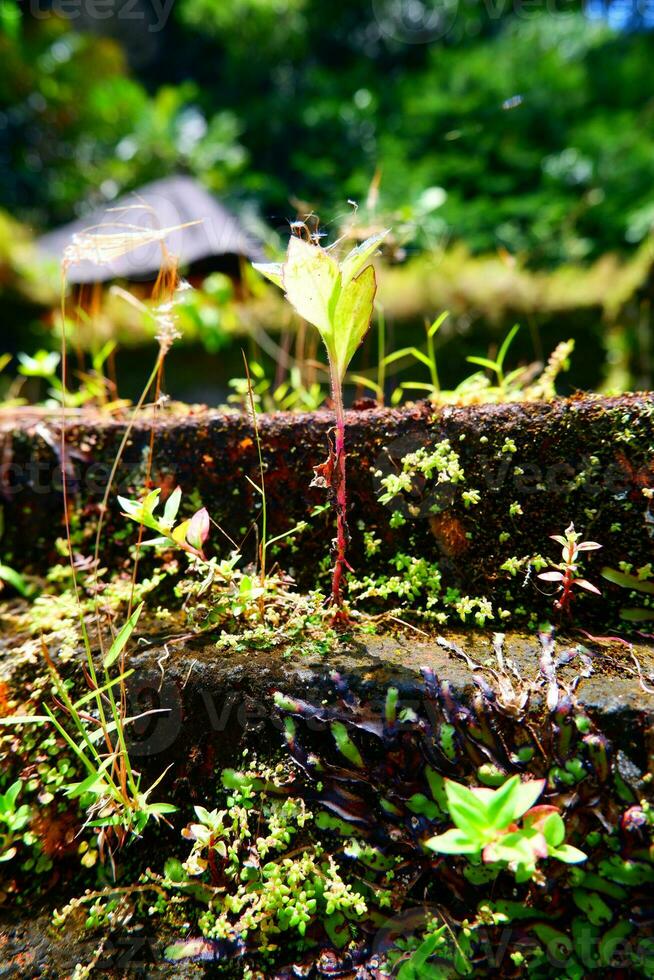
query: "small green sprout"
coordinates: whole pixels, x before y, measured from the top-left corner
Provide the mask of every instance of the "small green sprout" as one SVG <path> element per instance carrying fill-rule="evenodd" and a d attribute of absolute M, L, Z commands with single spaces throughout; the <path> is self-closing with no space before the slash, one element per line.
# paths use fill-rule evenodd
<path fill-rule="evenodd" d="M 369 238 L 339 261 L 330 249 L 324 249 L 311 238 L 307 241 L 297 236 L 290 237 L 285 262 L 275 264 L 256 264 L 255 268 L 279 287 L 284 289 L 286 297 L 298 314 L 318 329 L 327 350 L 336 420 L 335 444 L 326 462 L 317 468 L 314 485 L 325 487 L 330 493 L 335 503 L 337 522 L 336 557 L 332 580 L 332 603 L 342 618 L 342 584 L 347 566 L 346 551 L 348 536 L 346 514 L 345 422 L 342 389 L 346 371 L 355 352 L 369 329 L 376 290 L 375 270 L 369 262 L 388 231 L 384 231 Z"/>
<path fill-rule="evenodd" d="M 519 775 L 511 776 L 500 788 L 495 790 L 485 787 L 469 788 L 450 780 L 444 781 L 449 813 L 456 827 L 428 840 L 427 846 L 439 854 L 464 854 L 473 859 L 481 857 L 483 863 L 506 865 L 514 874 L 517 882 L 527 881 L 536 875 L 538 859 L 553 857 L 566 863 L 579 863 L 587 858 L 581 850 L 564 843 L 565 827 L 557 807 L 548 805 L 534 806 L 546 786 L 546 779 L 521 782 Z"/>
<path fill-rule="evenodd" d="M 208 513 L 205 508 L 201 508 L 190 518 L 175 525 L 183 491 L 178 486 L 171 494 L 165 504 L 163 514 L 159 516 L 154 514 L 159 502 L 160 488 L 150 491 L 142 501 L 118 497 L 118 501 L 125 516 L 139 524 L 158 533 L 157 537 L 141 543 L 150 546 L 165 545 L 178 547 L 204 561 L 205 557 L 202 549 L 210 531 L 210 521 Z"/>
<path fill-rule="evenodd" d="M 479 491 L 475 489 L 471 489 L 462 492 L 462 500 L 466 509 L 468 509 L 472 506 L 478 505 L 481 499 L 481 495 Z"/>

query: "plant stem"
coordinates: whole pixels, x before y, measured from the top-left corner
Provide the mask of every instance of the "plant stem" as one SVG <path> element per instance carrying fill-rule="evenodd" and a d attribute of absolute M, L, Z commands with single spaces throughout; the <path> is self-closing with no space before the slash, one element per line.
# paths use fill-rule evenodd
<path fill-rule="evenodd" d="M 334 407 L 336 419 L 335 455 L 332 485 L 335 495 L 337 523 L 336 554 L 332 580 L 332 605 L 342 612 L 343 599 L 341 589 L 347 566 L 346 554 L 347 538 L 346 508 L 347 504 L 346 485 L 345 422 L 342 393 L 342 382 L 330 359 L 330 369 Z"/>
<path fill-rule="evenodd" d="M 377 384 L 380 391 L 379 400 L 381 405 L 384 405 L 385 395 L 386 365 L 385 361 L 386 349 L 386 342 L 385 317 L 384 310 L 381 304 L 377 304 L 377 329 L 378 351 Z"/>
<path fill-rule="evenodd" d="M 433 335 L 429 329 L 427 331 L 427 342 L 428 356 L 430 364 L 430 378 L 434 394 L 438 394 L 440 391 L 440 385 L 438 373 L 434 341 Z"/>
<path fill-rule="evenodd" d="M 259 564 L 260 584 L 262 592 L 258 602 L 260 617 L 263 622 L 265 610 L 266 566 L 267 548 L 267 507 L 262 449 L 261 441 L 259 433 L 255 401 L 248 363 L 244 351 L 242 351 L 243 360 L 246 374 L 248 395 L 258 457 L 260 481 L 260 489 L 262 501 L 262 519 L 261 540 L 259 548 Z"/>

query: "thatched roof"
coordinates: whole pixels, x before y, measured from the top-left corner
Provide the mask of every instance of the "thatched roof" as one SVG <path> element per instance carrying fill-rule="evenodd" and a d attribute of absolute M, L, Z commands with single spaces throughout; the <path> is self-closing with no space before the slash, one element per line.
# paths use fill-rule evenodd
<path fill-rule="evenodd" d="M 88 231 L 114 233 L 121 231 L 127 225 L 143 229 L 162 229 L 201 219 L 202 223 L 181 229 L 166 236 L 166 245 L 170 253 L 179 257 L 181 268 L 200 261 L 222 256 L 240 256 L 259 261 L 262 257 L 261 245 L 247 233 L 239 221 L 209 192 L 192 177 L 176 176 L 153 182 L 112 202 L 109 210 L 102 208 L 45 235 L 38 240 L 37 247 L 42 254 L 60 261 L 75 236 Z M 101 265 L 86 260 L 72 265 L 68 273 L 69 281 L 75 283 L 103 282 L 115 279 L 148 280 L 157 275 L 161 262 L 161 246 L 156 242 L 151 242 Z"/>

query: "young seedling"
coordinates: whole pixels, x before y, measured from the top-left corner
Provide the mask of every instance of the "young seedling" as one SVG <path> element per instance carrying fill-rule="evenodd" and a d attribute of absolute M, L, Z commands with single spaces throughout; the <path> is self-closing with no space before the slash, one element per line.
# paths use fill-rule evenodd
<path fill-rule="evenodd" d="M 515 876 L 517 883 L 527 881 L 536 874 L 538 859 L 553 857 L 566 863 L 577 863 L 585 860 L 586 856 L 582 851 L 565 843 L 565 826 L 558 807 L 547 805 L 534 805 L 545 789 L 546 780 L 521 781 L 518 775 L 510 777 L 499 789 L 469 788 L 450 780 L 444 782 L 449 813 L 455 827 L 427 841 L 427 846 L 433 851 L 443 854 L 464 854 L 474 859 L 480 857 L 484 863 L 508 866 Z"/>
<path fill-rule="evenodd" d="M 159 502 L 160 488 L 150 491 L 142 501 L 118 497 L 118 501 L 125 516 L 144 527 L 157 532 L 157 537 L 140 543 L 151 546 L 167 544 L 177 547 L 202 560 L 206 560 L 202 549 L 210 531 L 210 518 L 205 508 L 201 508 L 190 518 L 175 525 L 177 514 L 181 502 L 182 490 L 178 486 L 167 499 L 162 516 L 154 513 Z"/>
<path fill-rule="evenodd" d="M 128 718 L 123 702 L 124 681 L 133 674 L 133 669 L 125 669 L 124 653 L 144 607 L 141 603 L 116 634 L 102 661 L 100 674 L 92 654 L 86 630 L 84 636 L 87 657 L 85 670 L 89 691 L 75 700 L 43 643 L 42 650 L 54 689 L 57 714 L 47 703 L 43 704 L 44 715 L 15 715 L 0 719 L 0 725 L 48 724 L 53 726 L 76 758 L 83 777 L 80 782 L 68 784 L 66 792 L 71 799 L 83 797 L 87 800 L 87 825 L 96 829 L 100 857 L 107 851 L 114 872 L 114 851 L 123 846 L 128 839 L 138 837 L 151 820 L 158 823 L 177 810 L 173 804 L 151 802 L 149 798 L 168 770 L 153 782 L 147 790 L 142 789 L 140 772 L 134 769 L 127 742 L 127 726 L 164 709 L 153 709 Z M 0 850 L 2 846 L 2 825 L 15 802 L 17 783 L 4 796 L 0 796 Z M 118 675 L 110 673 L 118 664 Z"/>
<path fill-rule="evenodd" d="M 565 536 L 551 534 L 550 538 L 562 546 L 562 561 L 555 565 L 554 569 L 538 574 L 541 580 L 558 583 L 558 587 L 554 594 L 561 596 L 553 602 L 555 610 L 560 613 L 569 612 L 574 596 L 574 589 L 581 589 L 601 596 L 600 590 L 586 579 L 576 576 L 579 568 L 578 557 L 580 552 L 585 552 L 600 549 L 601 545 L 592 541 L 579 541 L 579 536 L 571 522 L 565 532 Z"/>
<path fill-rule="evenodd" d="M 335 505 L 337 524 L 335 547 L 335 561 L 332 579 L 332 603 L 336 610 L 336 619 L 344 619 L 342 587 L 347 567 L 346 551 L 348 539 L 347 520 L 345 425 L 342 389 L 344 377 L 353 355 L 369 329 L 376 290 L 375 270 L 367 264 L 388 232 L 384 231 L 368 239 L 338 261 L 331 250 L 324 249 L 311 238 L 307 241 L 294 235 L 290 238 L 285 262 L 277 264 L 258 264 L 254 267 L 285 291 L 286 297 L 298 314 L 318 329 L 327 350 L 336 423 L 335 441 L 327 460 L 316 469 L 315 485 L 327 488 Z"/>

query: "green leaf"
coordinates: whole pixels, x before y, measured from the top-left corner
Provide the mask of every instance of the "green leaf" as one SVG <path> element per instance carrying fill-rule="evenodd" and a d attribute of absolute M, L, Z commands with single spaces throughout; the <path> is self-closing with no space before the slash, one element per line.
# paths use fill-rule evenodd
<path fill-rule="evenodd" d="M 153 803 L 151 804 L 147 804 L 146 811 L 147 813 L 156 815 L 177 812 L 178 809 L 175 805 L 167 803 Z"/>
<path fill-rule="evenodd" d="M 346 727 L 342 722 L 334 721 L 331 725 L 331 730 L 339 752 L 349 761 L 359 768 L 363 768 L 364 764 L 363 760 L 356 745 L 350 738 Z"/>
<path fill-rule="evenodd" d="M 514 339 L 520 328 L 520 327 L 517 323 L 511 330 L 503 342 L 498 353 L 496 361 L 497 366 L 501 372 L 506 355 Z"/>
<path fill-rule="evenodd" d="M 341 949 L 347 944 L 351 937 L 349 926 L 342 912 L 336 910 L 336 912 L 323 918 L 323 925 L 328 936 L 335 947 Z"/>
<path fill-rule="evenodd" d="M 603 934 L 599 944 L 599 957 L 601 966 L 610 967 L 614 960 L 616 953 L 621 956 L 624 949 L 624 940 L 632 933 L 634 926 L 628 921 L 623 920 L 619 922 L 609 930 Z"/>
<path fill-rule="evenodd" d="M 10 585 L 17 592 L 22 596 L 26 598 L 30 595 L 31 589 L 26 580 L 22 575 L 7 565 L 0 564 L 0 579 Z"/>
<path fill-rule="evenodd" d="M 336 304 L 333 321 L 333 355 L 338 375 L 341 381 L 353 356 L 369 328 L 373 310 L 376 290 L 376 278 L 374 268 L 369 265 L 356 279 L 352 279 L 341 291 Z"/>
<path fill-rule="evenodd" d="M 387 692 L 385 706 L 385 724 L 388 726 L 393 726 L 397 720 L 397 707 L 399 695 L 398 689 L 394 687 L 389 687 Z"/>
<path fill-rule="evenodd" d="M 161 531 L 160 522 L 154 517 L 153 512 L 156 506 L 158 497 L 160 493 L 160 489 L 156 489 L 146 496 L 143 501 L 137 501 L 118 496 L 117 499 L 122 511 L 127 517 L 144 526 L 156 531 Z"/>
<path fill-rule="evenodd" d="M 580 889 L 573 889 L 573 899 L 578 908 L 585 914 L 590 922 L 594 925 L 601 926 L 611 921 L 613 914 L 611 909 L 598 894 L 591 892 L 587 892 Z"/>
<path fill-rule="evenodd" d="M 573 952 L 573 944 L 571 938 L 564 933 L 543 923 L 541 924 L 534 924 L 533 931 L 544 946 L 549 957 L 559 963 L 566 963 L 570 962 Z"/>
<path fill-rule="evenodd" d="M 12 810 L 15 808 L 16 801 L 21 789 L 21 781 L 17 779 L 9 788 L 4 795 L 4 804 L 7 809 Z"/>
<path fill-rule="evenodd" d="M 253 263 L 253 268 L 280 288 L 284 288 L 282 274 L 283 267 L 281 263 Z"/>
<path fill-rule="evenodd" d="M 399 360 L 405 357 L 410 356 L 424 364 L 428 367 L 431 367 L 431 360 L 421 351 L 416 346 L 402 348 L 391 353 L 383 358 L 380 365 L 386 366 Z"/>
<path fill-rule="evenodd" d="M 488 829 L 488 821 L 486 811 L 486 806 L 481 797 L 466 787 L 451 780 L 446 780 L 445 787 L 448 804 L 448 810 L 453 821 L 458 828 L 472 835 L 472 832 L 477 831 L 483 836 Z"/>
<path fill-rule="evenodd" d="M 430 849 L 438 853 L 449 854 L 476 854 L 480 852 L 483 844 L 483 840 L 470 836 L 464 831 L 460 829 L 453 828 L 426 841 L 426 846 Z"/>
<path fill-rule="evenodd" d="M 517 803 L 514 797 L 520 786 L 520 779 L 519 775 L 514 775 L 504 782 L 498 789 L 493 792 L 493 796 L 487 808 L 488 819 L 496 829 L 503 829 L 516 819 L 514 815 Z"/>
<path fill-rule="evenodd" d="M 582 851 L 571 845 L 563 844 L 561 846 L 551 850 L 550 855 L 565 863 L 574 864 L 587 860 L 587 855 Z"/>
<path fill-rule="evenodd" d="M 623 859 L 616 855 L 606 860 L 600 861 L 598 870 L 601 875 L 613 881 L 632 887 L 646 883 L 654 882 L 654 869 L 651 865 Z"/>
<path fill-rule="evenodd" d="M 155 489 L 148 493 L 142 503 L 143 513 L 151 517 L 155 509 L 156 509 L 161 491 L 160 487 Z"/>
<path fill-rule="evenodd" d="M 451 974 L 451 967 L 439 964 L 430 965 L 428 961 L 434 954 L 439 946 L 446 927 L 444 926 L 427 936 L 413 953 L 408 961 L 403 963 L 397 975 L 398 980 L 446 980 Z"/>
<path fill-rule="evenodd" d="M 174 943 L 164 949 L 163 955 L 166 960 L 172 962 L 179 962 L 185 960 L 197 961 L 208 960 L 214 960 L 216 955 L 215 941 L 201 938 L 193 938 Z"/>
<path fill-rule="evenodd" d="M 100 787 L 105 786 L 105 775 L 106 770 L 114 761 L 113 756 L 102 762 L 98 769 L 81 782 L 70 784 L 66 789 L 66 795 L 73 799 L 79 797 L 87 792 L 93 792 Z"/>
<path fill-rule="evenodd" d="M 135 501 L 118 495 L 117 500 L 123 512 L 126 516 L 133 517 L 141 510 L 141 505 L 139 501 Z"/>
<path fill-rule="evenodd" d="M 286 261 L 282 268 L 282 276 L 283 284 L 288 300 L 300 315 L 318 329 L 329 350 L 333 342 L 333 317 L 341 286 L 339 269 L 335 260 L 322 248 L 311 244 L 293 235 L 289 241 Z"/>
<path fill-rule="evenodd" d="M 417 814 L 426 816 L 428 819 L 433 820 L 437 819 L 441 811 L 437 804 L 421 793 L 415 793 L 405 802 L 410 811 Z"/>
<path fill-rule="evenodd" d="M 108 340 L 92 358 L 92 364 L 95 371 L 99 374 L 107 360 L 117 347 L 117 342 L 114 340 Z"/>
<path fill-rule="evenodd" d="M 0 726 L 5 725 L 40 724 L 51 721 L 48 716 L 40 715 L 16 715 L 12 716 L 0 717 Z"/>
<path fill-rule="evenodd" d="M 484 357 L 476 356 L 469 356 L 466 358 L 467 362 L 489 369 L 494 372 L 498 371 L 497 370 L 497 364 L 489 359 Z"/>
<path fill-rule="evenodd" d="M 563 843 L 565 836 L 565 824 L 560 814 L 555 813 L 551 813 L 538 825 L 548 844 L 552 848 L 557 848 Z"/>
<path fill-rule="evenodd" d="M 504 835 L 493 841 L 484 849 L 483 858 L 485 862 L 496 862 L 501 861 L 523 866 L 533 872 L 537 859 L 547 854 L 547 846 L 544 837 L 536 831 L 527 831 L 519 830 Z"/>
<path fill-rule="evenodd" d="M 17 4 L 12 0 L 0 0 L 0 31 L 10 38 L 13 42 L 17 42 L 20 36 L 21 30 L 21 11 Z"/>
<path fill-rule="evenodd" d="M 428 337 L 431 338 L 436 334 L 442 325 L 449 315 L 449 311 L 444 311 L 433 321 L 428 330 Z"/>
<path fill-rule="evenodd" d="M 650 620 L 654 617 L 654 609 L 636 608 L 622 608 L 620 611 L 620 617 L 625 620 L 631 622 L 642 622 Z"/>
<path fill-rule="evenodd" d="M 73 708 L 77 710 L 83 705 L 96 698 L 101 694 L 110 689 L 116 685 L 121 683 L 135 671 L 131 669 L 121 674 L 117 677 L 112 679 L 105 684 L 88 692 L 75 702 L 73 704 Z"/>
<path fill-rule="evenodd" d="M 176 487 L 167 500 L 165 506 L 162 520 L 162 524 L 169 528 L 173 526 L 176 517 L 180 506 L 182 495 L 181 487 Z"/>
<path fill-rule="evenodd" d="M 348 254 L 340 263 L 342 283 L 344 287 L 353 279 L 357 277 L 359 273 L 373 256 L 380 244 L 389 232 L 389 228 L 370 237 L 353 249 Z"/>
<path fill-rule="evenodd" d="M 136 625 L 144 605 L 143 601 L 133 613 L 117 634 L 105 658 L 103 665 L 106 670 L 113 665 L 120 655 L 131 635 Z"/>
<path fill-rule="evenodd" d="M 530 809 L 541 795 L 546 785 L 546 779 L 521 782 L 519 776 L 513 776 L 499 789 L 495 791 L 493 799 L 488 805 L 487 810 L 489 820 L 495 828 L 502 829 L 517 820 Z"/>
<path fill-rule="evenodd" d="M 654 582 L 649 582 L 641 580 L 637 576 L 625 573 L 609 567 L 604 567 L 601 571 L 602 577 L 614 584 L 622 587 L 641 592 L 654 595 Z"/>
<path fill-rule="evenodd" d="M 429 766 L 425 766 L 425 773 L 432 797 L 439 806 L 443 812 L 447 812 L 447 798 L 445 790 L 445 785 L 446 781 L 444 777 Z"/>
<path fill-rule="evenodd" d="M 187 880 L 188 877 L 183 867 L 182 862 L 177 858 L 171 857 L 166 860 L 164 867 L 164 874 L 171 882 L 179 883 Z"/>

